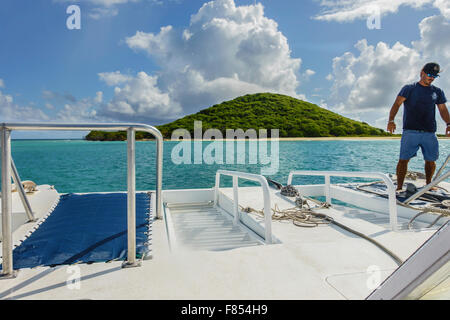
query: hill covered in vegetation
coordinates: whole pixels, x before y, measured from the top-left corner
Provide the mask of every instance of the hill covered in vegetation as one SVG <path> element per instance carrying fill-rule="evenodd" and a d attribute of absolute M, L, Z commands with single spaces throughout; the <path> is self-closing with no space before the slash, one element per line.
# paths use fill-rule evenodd
<path fill-rule="evenodd" d="M 225 129 L 241 129 L 245 131 L 249 129 L 267 129 L 270 133 L 270 129 L 279 129 L 279 137 L 337 137 L 360 136 L 390 136 L 390 134 L 381 129 L 373 127 L 364 122 L 356 121 L 342 116 L 313 104 L 284 95 L 269 93 L 261 93 L 242 96 L 213 106 L 166 124 L 157 126 L 165 138 L 170 138 L 173 131 L 179 128 L 183 128 L 189 131 L 193 138 L 194 126 L 194 121 L 202 121 L 202 128 L 203 132 L 211 128 L 219 129 L 225 138 Z M 126 140 L 126 132 L 110 132 L 92 131 L 86 136 L 86 140 Z M 151 138 L 150 134 L 142 132 L 136 132 L 136 139 Z"/>

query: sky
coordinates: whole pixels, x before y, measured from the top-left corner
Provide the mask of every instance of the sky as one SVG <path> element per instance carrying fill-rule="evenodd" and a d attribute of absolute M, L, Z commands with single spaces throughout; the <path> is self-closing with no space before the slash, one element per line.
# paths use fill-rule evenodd
<path fill-rule="evenodd" d="M 311 102 L 341 115 L 385 129 L 390 108 L 403 85 L 419 80 L 419 73 L 425 63 L 432 61 L 441 64 L 442 74 L 434 83 L 450 96 L 450 1 L 442 0 L 217 0 L 209 1 L 179 0 L 1 0 L 0 8 L 0 122 L 53 122 L 74 123 L 133 122 L 159 125 L 242 95 L 260 92 L 280 93 Z M 13 132 L 13 138 L 80 138 L 87 132 Z M 437 112 L 438 128 L 443 133 L 444 124 Z M 401 110 L 397 116 L 397 127 L 401 129 Z"/>

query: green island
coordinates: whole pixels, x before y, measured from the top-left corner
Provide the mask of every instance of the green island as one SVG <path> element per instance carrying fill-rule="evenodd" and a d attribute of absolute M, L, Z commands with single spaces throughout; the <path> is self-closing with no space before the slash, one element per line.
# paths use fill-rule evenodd
<path fill-rule="evenodd" d="M 373 127 L 364 122 L 355 121 L 308 102 L 297 99 L 286 95 L 269 93 L 258 93 L 245 95 L 232 100 L 223 102 L 163 125 L 155 126 L 162 134 L 164 138 L 170 139 L 173 131 L 180 128 L 188 130 L 193 138 L 194 128 L 194 121 L 202 121 L 202 132 L 212 128 L 220 130 L 225 138 L 226 129 L 241 129 L 245 131 L 249 129 L 267 129 L 269 134 L 271 129 L 279 129 L 279 138 L 316 137 L 372 137 L 395 136 L 381 129 Z M 126 131 L 113 132 L 92 131 L 84 138 L 88 140 L 107 141 L 126 140 Z M 136 140 L 152 139 L 151 134 L 144 132 L 136 132 Z"/>

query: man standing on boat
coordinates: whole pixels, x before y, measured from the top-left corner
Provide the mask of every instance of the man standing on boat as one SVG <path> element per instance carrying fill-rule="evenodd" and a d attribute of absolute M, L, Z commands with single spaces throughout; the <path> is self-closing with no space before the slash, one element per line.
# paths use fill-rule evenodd
<path fill-rule="evenodd" d="M 437 105 L 439 111 L 442 118 L 446 123 L 446 136 L 450 136 L 450 116 L 445 103 L 447 102 L 444 92 L 439 88 L 431 84 L 435 78 L 439 77 L 440 67 L 437 63 L 430 62 L 426 64 L 422 69 L 420 75 L 420 81 L 403 87 L 397 97 L 390 111 L 387 127 L 387 131 L 391 133 L 395 131 L 396 127 L 394 119 L 401 105 L 404 104 L 403 121 L 403 131 L 401 141 L 400 155 L 396 170 L 397 178 L 397 190 L 402 190 L 403 184 L 407 171 L 408 163 L 411 158 L 417 155 L 417 152 L 420 146 L 425 162 L 425 172 L 427 185 L 431 182 L 436 166 L 436 161 L 439 155 L 439 149 L 438 140 L 436 134 L 435 106 Z"/>

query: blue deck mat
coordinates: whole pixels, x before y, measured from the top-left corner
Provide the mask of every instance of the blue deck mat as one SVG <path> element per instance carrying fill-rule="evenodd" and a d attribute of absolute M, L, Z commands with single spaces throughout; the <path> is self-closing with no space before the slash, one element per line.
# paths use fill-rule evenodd
<path fill-rule="evenodd" d="M 27 238 L 17 247 L 13 251 L 13 269 L 28 268 L 39 266 L 50 266 L 82 262 L 86 263 L 108 261 L 113 259 L 124 260 L 127 256 L 127 193 L 110 193 L 108 194 L 69 194 L 61 196 L 58 204 L 51 215 Z M 150 196 L 146 193 L 136 193 L 136 254 L 138 258 L 148 252 L 150 240 L 149 233 L 151 225 L 150 212 Z"/>

